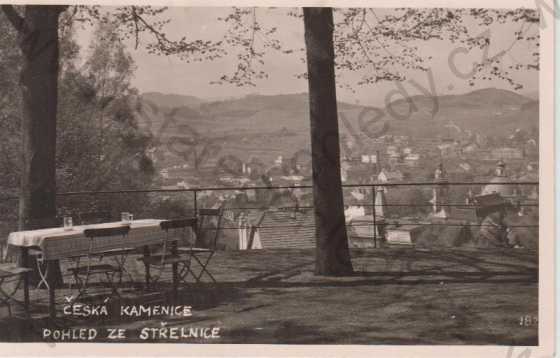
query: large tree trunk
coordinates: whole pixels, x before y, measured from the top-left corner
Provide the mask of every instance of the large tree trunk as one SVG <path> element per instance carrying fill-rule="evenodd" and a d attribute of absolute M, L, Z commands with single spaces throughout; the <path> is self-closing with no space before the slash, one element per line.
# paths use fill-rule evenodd
<path fill-rule="evenodd" d="M 315 273 L 319 275 L 350 275 L 353 271 L 349 252 L 344 213 L 344 207 L 340 173 L 340 156 L 334 64 L 333 31 L 333 17 L 331 8 L 304 8 L 305 39 L 306 45 L 309 87 L 313 183 L 314 207 L 316 234 L 316 264 Z"/>
<path fill-rule="evenodd" d="M 56 187 L 55 178 L 57 99 L 57 91 L 59 60 L 58 33 L 58 21 L 60 10 L 57 6 L 37 6 L 27 5 L 25 11 L 25 28 L 21 34 L 20 46 L 24 57 L 22 66 L 21 83 L 23 106 L 23 167 L 20 200 L 20 225 L 26 228 L 39 228 L 53 225 L 56 214 Z"/>
<path fill-rule="evenodd" d="M 22 92 L 22 124 L 23 148 L 19 211 L 19 229 L 34 229 L 56 225 L 56 186 L 55 175 L 56 153 L 56 126 L 57 118 L 59 58 L 58 24 L 60 13 L 66 8 L 62 6 L 27 5 L 22 18 L 10 6 L 3 6 L 3 10 L 19 33 L 19 42 L 23 57 L 20 83 Z M 59 273 L 48 273 L 59 278 L 55 281 L 62 281 Z"/>

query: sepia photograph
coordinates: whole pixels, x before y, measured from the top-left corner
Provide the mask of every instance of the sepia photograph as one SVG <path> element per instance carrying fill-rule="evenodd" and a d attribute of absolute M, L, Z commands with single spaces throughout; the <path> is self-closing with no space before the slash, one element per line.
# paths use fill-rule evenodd
<path fill-rule="evenodd" d="M 350 354 L 352 347 L 500 347 L 498 358 L 532 357 L 546 343 L 548 357 L 552 357 L 554 264 L 552 34 L 556 10 L 552 1 L 487 2 L 413 2 L 397 6 L 374 0 L 353 5 L 337 2 L 312 5 L 294 3 L 263 5 L 237 3 L 55 4 L 4 4 L 0 6 L 0 336 L 3 354 L 14 354 L 21 343 L 43 343 L 45 347 L 85 352 L 100 343 L 131 344 L 139 351 L 157 346 L 157 356 L 168 347 L 185 351 L 190 347 L 247 347 L 334 346 Z"/>

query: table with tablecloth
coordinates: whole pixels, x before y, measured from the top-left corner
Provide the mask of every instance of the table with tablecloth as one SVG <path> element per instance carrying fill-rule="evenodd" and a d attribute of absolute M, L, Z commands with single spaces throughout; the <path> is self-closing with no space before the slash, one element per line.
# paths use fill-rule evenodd
<path fill-rule="evenodd" d="M 60 227 L 14 232 L 10 233 L 7 241 L 8 245 L 7 255 L 15 254 L 14 250 L 19 248 L 24 267 L 27 265 L 27 249 L 32 248 L 39 248 L 42 252 L 43 257 L 49 264 L 61 259 L 85 255 L 91 250 L 97 252 L 125 248 L 145 248 L 151 245 L 162 243 L 165 239 L 165 234 L 160 227 L 161 219 L 143 219 L 126 223 L 122 222 L 117 222 L 75 226 L 68 228 Z M 91 248 L 91 241 L 84 234 L 85 229 L 97 229 L 114 227 L 120 225 L 130 225 L 129 234 L 122 237 L 103 237 L 95 240 L 95 247 Z M 54 285 L 49 285 L 49 300 L 54 301 Z"/>
<path fill-rule="evenodd" d="M 130 230 L 127 236 L 121 237 L 111 237 L 96 239 L 95 244 L 94 251 L 101 251 L 129 247 L 135 248 L 153 244 L 161 243 L 164 238 L 163 233 L 159 226 L 161 220 L 155 219 L 145 219 L 143 220 L 135 220 L 129 223 L 117 222 L 75 226 L 71 228 L 50 228 L 26 231 L 12 232 L 8 238 L 8 254 L 12 253 L 14 248 L 19 247 L 37 247 L 41 249 L 43 256 L 46 260 L 54 260 L 81 255 L 86 255 L 90 248 L 90 240 L 84 236 L 85 229 L 96 229 L 112 227 L 120 225 L 130 225 Z"/>

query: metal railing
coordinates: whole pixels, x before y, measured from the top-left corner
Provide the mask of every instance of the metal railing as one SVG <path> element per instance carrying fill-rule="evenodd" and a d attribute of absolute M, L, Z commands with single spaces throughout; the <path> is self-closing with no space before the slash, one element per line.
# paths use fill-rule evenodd
<path fill-rule="evenodd" d="M 83 203 L 90 201 L 92 197 L 108 196 L 161 195 L 176 195 L 186 194 L 190 196 L 190 205 L 186 205 L 185 209 L 190 206 L 190 213 L 196 213 L 201 205 L 201 194 L 207 192 L 219 193 L 228 192 L 267 191 L 280 191 L 309 190 L 314 188 L 310 185 L 282 185 L 278 186 L 250 186 L 242 187 L 234 186 L 212 187 L 157 189 L 111 190 L 90 192 L 86 191 L 67 192 L 57 194 L 57 201 L 70 200 L 75 203 Z M 463 186 L 476 189 L 486 185 L 493 185 L 514 186 L 518 188 L 534 186 L 538 188 L 539 183 L 535 181 L 518 182 L 514 181 L 497 183 L 485 181 L 465 182 L 430 181 L 426 182 L 401 182 L 354 184 L 342 184 L 343 190 L 360 189 L 366 189 L 369 194 L 364 196 L 369 202 L 353 202 L 345 199 L 345 209 L 351 206 L 360 206 L 371 211 L 372 219 L 371 224 L 361 223 L 353 223 L 347 224 L 347 228 L 373 225 L 373 237 L 376 247 L 378 236 L 376 228 L 379 220 L 376 213 L 376 194 L 379 187 L 393 191 L 407 187 L 432 189 L 437 187 L 444 186 L 449 188 Z M 273 208 L 286 211 L 303 211 L 312 209 L 313 205 L 298 205 L 288 206 L 274 205 L 274 202 L 264 203 L 252 202 L 256 205 L 250 206 L 226 206 L 224 210 L 231 211 L 269 210 Z M 382 205 L 387 208 L 414 208 L 420 210 L 430 208 L 434 204 L 427 202 L 387 202 Z M 457 226 L 480 227 L 486 226 L 481 222 L 460 223 L 446 222 L 439 223 L 418 221 L 414 224 L 421 225 L 443 226 L 452 227 Z M 457 203 L 440 203 L 439 207 L 449 207 L 464 208 L 473 207 L 469 204 L 456 202 Z M 538 208 L 538 201 L 516 202 L 517 208 L 529 207 Z M 240 225 L 225 225 L 217 229 L 224 230 L 230 230 L 241 229 Z M 14 196 L 0 197 L 0 202 L 10 202 L 19 199 Z M 538 225 L 515 225 L 509 227 L 516 228 L 538 228 Z M 303 227 L 300 225 L 272 226 L 278 228 Z M 153 201 L 149 198 L 144 200 L 148 208 Z M 392 222 L 399 225 L 398 218 Z M 16 228 L 10 224 L 12 232 Z M 127 207 L 121 205 L 121 210 Z M 80 201 L 79 197 L 86 197 Z M 111 208 L 117 212 L 117 208 Z"/>

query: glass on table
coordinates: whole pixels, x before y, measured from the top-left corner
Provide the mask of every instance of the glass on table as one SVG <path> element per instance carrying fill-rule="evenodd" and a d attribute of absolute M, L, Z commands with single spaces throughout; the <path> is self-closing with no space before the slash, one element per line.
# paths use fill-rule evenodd
<path fill-rule="evenodd" d="M 63 224 L 64 230 L 72 230 L 73 228 L 73 221 L 71 216 L 64 216 L 63 219 Z"/>
<path fill-rule="evenodd" d="M 128 223 L 130 220 L 130 213 L 126 212 L 121 212 L 121 221 L 124 223 Z"/>

